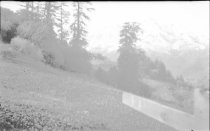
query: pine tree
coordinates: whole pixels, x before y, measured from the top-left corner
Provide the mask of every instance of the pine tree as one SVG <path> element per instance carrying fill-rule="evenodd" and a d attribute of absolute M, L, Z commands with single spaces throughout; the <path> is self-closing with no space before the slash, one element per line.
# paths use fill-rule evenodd
<path fill-rule="evenodd" d="M 124 66 L 126 64 L 128 66 L 130 65 L 130 63 L 125 61 L 129 61 L 133 59 L 136 64 L 137 64 L 136 62 L 138 61 L 136 57 L 137 57 L 138 53 L 138 49 L 137 51 L 135 47 L 135 42 L 136 44 L 137 40 L 139 40 L 138 36 L 137 36 L 139 31 L 141 30 L 138 24 L 135 22 L 130 23 L 126 22 L 125 24 L 124 22 L 123 28 L 120 32 L 120 38 L 121 36 L 120 43 L 119 41 L 120 46 L 119 50 L 118 50 L 120 54 L 120 56 L 118 60 L 119 67 Z M 133 64 L 135 63 L 133 63 L 132 66 L 134 66 Z M 121 61 L 121 58 L 123 60 Z M 132 57 L 130 58 L 127 57 Z M 120 63 L 122 62 L 123 62 L 124 63 Z M 124 67 L 127 68 L 128 68 L 128 67 Z"/>
<path fill-rule="evenodd" d="M 38 13 L 39 15 L 40 11 L 40 2 L 37 2 L 36 9 L 36 13 Z"/>
<path fill-rule="evenodd" d="M 54 24 L 55 24 L 56 12 L 59 8 L 58 4 L 55 2 L 45 2 L 44 7 L 44 16 L 45 22 L 48 22 L 46 23 L 50 26 L 49 27 L 53 28 Z"/>
<path fill-rule="evenodd" d="M 89 20 L 90 19 L 88 15 L 87 16 L 87 12 L 94 10 L 93 8 L 87 6 L 91 5 L 90 4 L 90 3 L 84 2 L 74 2 L 73 5 L 75 12 L 73 15 L 74 16 L 74 20 L 70 27 L 71 29 L 72 34 L 73 32 L 73 40 L 81 41 L 85 41 L 84 42 L 80 42 L 76 44 L 86 45 L 87 44 L 86 40 L 85 36 L 86 38 L 87 30 L 85 28 L 86 24 L 86 20 Z"/>
<path fill-rule="evenodd" d="M 21 16 L 17 19 L 22 19 L 21 22 L 26 21 L 35 20 L 39 20 L 40 19 L 40 15 L 35 11 L 35 3 L 33 2 L 25 2 L 22 4 L 20 5 L 24 8 L 22 10 L 18 11 L 18 13 L 17 14 Z"/>
<path fill-rule="evenodd" d="M 24 13 L 26 16 L 24 16 L 28 19 L 30 19 L 30 2 L 25 2 L 19 6 L 22 6 L 23 7 Z"/>
<path fill-rule="evenodd" d="M 63 26 L 65 25 L 63 24 L 67 24 L 69 19 L 69 14 L 70 16 L 69 12 L 65 11 L 64 8 L 65 7 L 69 6 L 66 4 L 68 3 L 62 2 L 60 2 L 59 5 L 59 9 L 58 16 L 57 21 L 58 19 L 58 24 L 56 24 L 59 29 L 58 28 L 59 36 L 59 37 L 61 41 L 66 40 L 66 38 L 68 34 L 68 32 L 64 30 Z"/>
<path fill-rule="evenodd" d="M 31 13 L 32 12 L 34 12 L 35 8 L 34 6 L 34 2 L 30 2 Z"/>
<path fill-rule="evenodd" d="M 93 10 L 93 8 L 86 7 L 91 3 L 78 2 L 74 2 L 73 4 L 74 10 L 75 11 L 73 15 L 74 16 L 74 20 L 70 27 L 71 29 L 71 33 L 73 33 L 73 37 L 71 41 L 70 40 L 71 49 L 70 47 L 71 56 L 69 56 L 69 58 L 71 61 L 71 66 L 72 70 L 89 74 L 91 74 L 92 70 L 92 66 L 90 61 L 91 57 L 91 53 L 90 53 L 83 48 L 83 46 L 88 44 L 85 37 L 86 37 L 87 31 L 85 30 L 86 22 L 85 20 L 89 20 L 90 18 L 86 15 L 87 11 Z"/>
<path fill-rule="evenodd" d="M 119 51 L 120 55 L 118 59 L 118 68 L 119 72 L 118 81 L 118 86 L 121 88 L 128 89 L 128 87 L 135 88 L 138 84 L 138 78 L 139 76 L 138 71 L 139 65 L 138 52 L 136 48 L 135 47 L 135 43 L 139 40 L 138 36 L 138 32 L 141 30 L 138 24 L 134 22 L 132 23 L 125 23 L 120 33 L 120 47 L 118 51 Z"/>
<path fill-rule="evenodd" d="M 30 6 L 30 2 L 25 2 L 19 6 L 22 6 L 24 10 L 29 11 Z"/>
<path fill-rule="evenodd" d="M 40 16 L 41 19 L 45 19 L 45 2 L 37 2 L 36 11 Z"/>
<path fill-rule="evenodd" d="M 120 43 L 123 47 L 124 46 L 129 45 L 129 46 L 133 46 L 135 43 L 136 42 L 139 40 L 140 40 L 137 35 L 138 35 L 139 30 L 140 31 L 142 32 L 142 31 L 139 26 L 138 23 L 134 22 L 130 23 L 126 22 L 125 24 L 124 22 L 123 28 L 120 33 L 120 38 L 121 36 Z"/>

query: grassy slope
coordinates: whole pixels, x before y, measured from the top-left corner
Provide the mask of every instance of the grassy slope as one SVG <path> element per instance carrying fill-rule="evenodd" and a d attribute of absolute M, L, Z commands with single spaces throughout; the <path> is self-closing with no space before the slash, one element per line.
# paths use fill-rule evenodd
<path fill-rule="evenodd" d="M 30 59 L 24 56 L 22 56 L 12 60 L 4 60 L 0 59 L 0 98 L 1 106 L 6 105 L 5 107 L 16 105 L 16 108 L 21 108 L 16 104 L 29 105 L 33 107 L 37 107 L 33 112 L 41 108 L 45 109 L 51 112 L 51 117 L 59 117 L 63 120 L 68 117 L 70 123 L 74 126 L 76 125 L 83 128 L 72 128 L 70 129 L 92 130 L 122 131 L 169 131 L 174 129 L 165 125 L 134 110 L 122 104 L 121 91 L 113 89 L 81 74 L 71 73 L 56 69 Z"/>

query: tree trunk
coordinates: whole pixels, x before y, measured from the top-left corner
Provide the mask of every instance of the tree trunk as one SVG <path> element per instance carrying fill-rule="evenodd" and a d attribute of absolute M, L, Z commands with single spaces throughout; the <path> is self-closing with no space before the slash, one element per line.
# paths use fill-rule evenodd
<path fill-rule="evenodd" d="M 26 10 L 29 11 L 29 2 L 26 2 Z"/>
<path fill-rule="evenodd" d="M 40 6 L 38 1 L 37 6 L 37 12 L 39 15 L 39 7 L 40 9 L 39 5 Z"/>
<path fill-rule="evenodd" d="M 80 3 L 78 1 L 77 6 L 77 38 L 80 39 Z"/>
<path fill-rule="evenodd" d="M 34 2 L 31 2 L 31 11 L 34 12 Z"/>
<path fill-rule="evenodd" d="M 63 15 L 62 2 L 61 4 L 61 26 L 60 24 L 61 29 L 61 33 L 60 36 L 62 42 L 63 39 Z"/>

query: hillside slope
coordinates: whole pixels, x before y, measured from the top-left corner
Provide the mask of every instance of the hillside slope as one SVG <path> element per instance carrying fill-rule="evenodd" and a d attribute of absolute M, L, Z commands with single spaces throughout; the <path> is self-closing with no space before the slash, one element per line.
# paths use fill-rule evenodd
<path fill-rule="evenodd" d="M 5 59 L 0 57 L 0 115 L 1 119 L 0 124 L 0 128 L 15 129 L 29 128 L 32 130 L 35 128 L 43 130 L 44 129 L 53 130 L 51 129 L 64 130 L 83 130 L 87 131 L 91 130 L 122 131 L 156 131 L 169 131 L 174 129 L 132 109 L 122 104 L 122 92 L 118 90 L 115 90 L 81 74 L 75 73 L 71 73 L 56 69 L 37 61 L 35 61 L 26 56 L 17 53 L 14 58 Z M 22 126 L 27 122 L 28 126 Z M 21 127 L 21 125 L 20 121 L 23 122 Z M 9 120 L 10 124 L 7 124 Z"/>

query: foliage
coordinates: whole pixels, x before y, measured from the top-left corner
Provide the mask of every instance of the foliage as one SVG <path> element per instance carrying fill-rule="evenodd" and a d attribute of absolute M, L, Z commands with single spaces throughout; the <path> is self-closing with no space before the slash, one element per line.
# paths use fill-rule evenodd
<path fill-rule="evenodd" d="M 87 30 L 85 30 L 85 26 L 86 26 L 85 20 L 89 20 L 90 19 L 86 12 L 89 11 L 93 10 L 94 9 L 86 6 L 90 5 L 90 3 L 80 2 L 75 2 L 73 3 L 74 11 L 75 11 L 73 15 L 74 16 L 74 20 L 70 27 L 71 29 L 71 33 L 73 33 L 73 39 L 77 39 L 80 40 L 85 41 L 85 37 L 87 33 Z M 82 43 L 85 44 L 87 43 Z"/>
<path fill-rule="evenodd" d="M 96 71 L 95 73 L 95 77 L 99 80 L 104 83 L 112 86 L 117 87 L 117 79 L 118 69 L 117 71 L 116 67 L 113 67 L 108 70 L 110 71 L 105 71 L 105 70 L 99 67 Z"/>
<path fill-rule="evenodd" d="M 74 122 L 70 116 L 66 115 L 61 115 L 55 111 L 51 111 L 45 108 L 41 107 L 23 104 L 19 102 L 10 101 L 3 99 L 2 100 L 0 96 L 0 129 L 11 130 L 18 130 L 16 131 L 22 130 L 26 130 L 30 131 L 41 130 L 48 131 L 57 130 L 61 130 L 65 131 L 70 130 L 78 130 L 87 129 L 89 130 L 105 128 L 103 124 L 101 125 L 93 123 L 92 121 L 88 122 L 78 123 Z"/>
<path fill-rule="evenodd" d="M 152 75 L 152 70 L 156 69 L 155 68 L 155 65 L 153 61 L 148 57 L 143 49 L 138 49 L 137 52 L 139 63 L 138 74 L 139 72 L 139 78 L 153 78 L 151 77 Z"/>
<path fill-rule="evenodd" d="M 1 30 L 10 30 L 13 25 L 18 22 L 17 18 L 18 18 L 14 12 L 6 8 L 4 8 L 0 7 L 1 11 Z"/>
<path fill-rule="evenodd" d="M 57 15 L 57 19 L 55 19 L 59 22 L 57 23 L 55 23 L 59 29 L 58 28 L 59 36 L 59 37 L 61 41 L 66 40 L 67 40 L 67 36 L 69 35 L 67 31 L 65 30 L 63 26 L 69 22 L 69 19 L 70 13 L 64 10 L 64 7 L 67 7 L 67 3 L 63 2 L 60 2 L 59 4 L 59 8 L 58 12 L 59 12 Z"/>
<path fill-rule="evenodd" d="M 20 25 L 19 25 L 17 29 L 18 35 L 35 43 L 36 44 L 42 43 L 44 41 L 48 39 L 55 38 L 55 34 L 53 30 L 52 30 L 48 27 L 47 23 L 39 21 L 38 22 L 36 21 L 26 21 L 24 22 Z"/>
<path fill-rule="evenodd" d="M 130 22 L 126 22 L 125 24 L 124 22 L 123 28 L 120 32 L 120 38 L 121 36 L 120 43 L 120 44 L 124 46 L 128 45 L 132 46 L 139 40 L 140 40 L 137 35 L 139 35 L 137 34 L 141 31 L 142 33 L 142 31 L 138 23 L 134 22 L 128 23 Z"/>
<path fill-rule="evenodd" d="M 53 59 L 55 59 L 53 55 L 52 54 L 45 51 L 43 51 L 44 62 L 47 64 L 54 66 L 55 66 L 55 60 Z"/>
<path fill-rule="evenodd" d="M 16 36 L 16 28 L 18 24 L 17 17 L 15 14 L 15 13 L 8 9 L 0 7 L 1 11 L 1 19 L 0 24 L 1 22 L 0 26 L 1 25 L 0 29 L 1 33 L 1 39 L 4 41 L 2 42 L 9 43 L 10 43 L 11 39 Z"/>
<path fill-rule="evenodd" d="M 42 53 L 40 49 L 34 45 L 34 44 L 27 40 L 19 37 L 16 37 L 11 40 L 11 45 L 13 49 L 19 52 L 20 52 L 25 55 L 37 60 L 40 60 L 41 61 L 43 57 L 42 58 Z"/>
<path fill-rule="evenodd" d="M 69 54 L 68 58 L 69 62 L 67 66 L 69 69 L 77 72 L 88 73 L 88 74 L 92 72 L 92 66 L 90 61 L 91 57 L 91 54 L 83 48 L 79 46 L 78 45 L 83 42 L 85 41 L 75 40 L 70 42 L 76 42 L 76 44 L 72 44 L 73 46 L 69 48 Z"/>
<path fill-rule="evenodd" d="M 140 29 L 140 27 L 134 23 L 125 23 L 120 33 L 120 38 L 121 36 L 120 43 L 121 45 L 118 51 L 119 51 L 120 55 L 117 62 L 118 70 L 118 87 L 125 89 L 129 87 L 136 87 L 138 83 L 138 71 L 139 63 L 137 53 L 137 51 L 134 44 L 138 39 L 137 34 Z"/>
<path fill-rule="evenodd" d="M 59 8 L 58 3 L 54 2 L 45 2 L 43 11 L 44 13 L 44 19 L 47 23 L 47 25 L 49 25 L 52 29 L 54 24 L 55 24 L 56 12 Z"/>
<path fill-rule="evenodd" d="M 170 71 L 166 69 L 165 65 L 162 61 L 158 60 L 156 60 L 152 63 L 154 63 L 154 67 L 151 73 L 150 77 L 153 79 L 167 82 L 172 82 L 170 83 L 176 84 L 176 80 L 175 79 L 172 75 Z"/>
<path fill-rule="evenodd" d="M 89 11 L 94 9 L 86 7 L 87 3 L 79 2 L 75 2 L 73 3 L 74 11 L 75 11 L 73 17 L 74 15 L 74 21 L 71 25 L 70 27 L 73 34 L 72 40 L 70 42 L 70 50 L 71 54 L 69 57 L 69 61 L 71 61 L 71 63 L 68 63 L 68 67 L 72 70 L 79 72 L 88 73 L 88 74 L 92 73 L 92 69 L 91 60 L 92 54 L 85 50 L 84 46 L 88 44 L 88 43 L 86 40 L 85 36 L 87 33 L 87 31 L 85 29 L 85 24 L 86 26 L 85 20 L 88 20 L 89 18 L 86 13 L 85 11 Z"/>
<path fill-rule="evenodd" d="M 31 20 L 36 21 L 42 20 L 41 19 L 41 15 L 36 12 L 32 12 L 22 9 L 18 11 L 17 11 L 16 15 L 19 17 L 17 19 L 19 24 L 20 24 L 26 21 L 33 21 Z"/>

